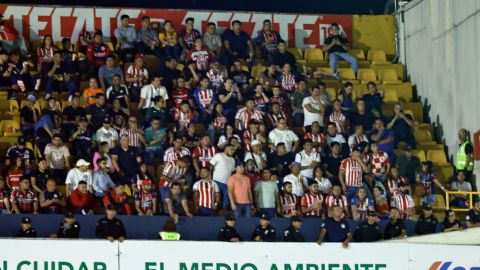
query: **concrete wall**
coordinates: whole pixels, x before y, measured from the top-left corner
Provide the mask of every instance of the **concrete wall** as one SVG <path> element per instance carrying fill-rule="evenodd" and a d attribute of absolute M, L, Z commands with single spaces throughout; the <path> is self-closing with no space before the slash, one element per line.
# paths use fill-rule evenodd
<path fill-rule="evenodd" d="M 400 41 L 401 45 L 400 58 L 407 67 L 407 71 L 413 84 L 416 84 L 420 99 L 426 106 L 432 121 L 437 127 L 439 137 L 449 149 L 448 154 L 451 158 L 458 144 L 457 132 L 459 128 L 467 128 L 472 134 L 480 128 L 480 90 L 480 0 L 463 0 L 459 1 L 447 0 L 416 0 L 404 7 L 403 25 L 400 24 Z M 480 167 L 477 161 L 476 174 L 479 175 Z M 401 22 L 401 13 L 397 18 L 397 22 Z"/>

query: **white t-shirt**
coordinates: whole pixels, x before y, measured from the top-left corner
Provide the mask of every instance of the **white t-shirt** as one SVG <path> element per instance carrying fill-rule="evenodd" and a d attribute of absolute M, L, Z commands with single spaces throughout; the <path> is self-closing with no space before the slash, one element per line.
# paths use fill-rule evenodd
<path fill-rule="evenodd" d="M 282 142 L 285 143 L 287 151 L 287 152 L 291 152 L 292 150 L 293 143 L 299 140 L 299 137 L 292 131 L 288 129 L 284 130 L 273 129 L 269 134 L 268 139 L 269 143 L 273 144 L 275 147 L 278 143 Z"/>
<path fill-rule="evenodd" d="M 348 140 L 348 144 L 351 150 L 355 147 L 353 146 L 357 146 L 362 142 L 369 142 L 369 141 L 366 135 L 363 135 L 358 138 L 357 137 L 355 134 L 353 134 L 349 136 Z"/>
<path fill-rule="evenodd" d="M 221 183 L 226 184 L 228 179 L 231 175 L 232 173 L 235 169 L 235 161 L 233 157 L 228 156 L 223 153 L 218 153 L 208 162 L 214 167 L 213 172 L 213 180 L 217 181 Z"/>
<path fill-rule="evenodd" d="M 160 88 L 155 89 L 152 84 L 151 84 L 144 86 L 141 90 L 140 97 L 146 100 L 143 108 L 146 109 L 152 107 L 155 103 L 151 100 L 157 96 L 162 96 L 164 100 L 168 100 L 168 94 L 166 88 L 163 86 L 158 87 Z"/>
<path fill-rule="evenodd" d="M 73 191 L 78 188 L 78 184 L 81 180 L 86 182 L 88 187 L 92 186 L 93 182 L 92 176 L 92 172 L 89 170 L 85 171 L 87 172 L 82 172 L 77 168 L 72 168 L 68 173 L 66 179 L 65 184 L 70 184 L 71 186 L 71 191 Z"/>
<path fill-rule="evenodd" d="M 327 144 L 330 145 L 331 145 L 332 142 L 337 142 L 342 145 L 343 144 L 347 143 L 346 142 L 345 138 L 339 133 L 337 133 L 335 137 L 331 137 L 328 133 L 326 136 Z"/>
<path fill-rule="evenodd" d="M 259 155 L 252 152 L 247 152 L 245 153 L 244 162 L 245 162 L 248 160 L 253 159 L 255 160 L 257 167 L 258 171 L 264 170 L 263 169 L 262 162 L 260 161 L 264 160 L 265 162 L 267 161 L 267 157 L 265 153 L 263 152 Z"/>
<path fill-rule="evenodd" d="M 68 147 L 64 145 L 57 147 L 52 144 L 48 144 L 45 149 L 44 152 L 45 155 L 51 155 L 50 159 L 51 163 L 50 168 L 55 169 L 64 169 L 65 167 L 65 163 L 66 159 L 70 157 L 70 155 Z"/>
<path fill-rule="evenodd" d="M 304 126 L 308 126 L 312 124 L 314 121 L 318 121 L 321 126 L 323 126 L 323 116 L 318 113 L 312 113 L 307 110 L 305 106 L 305 105 L 310 104 L 313 109 L 319 110 L 322 105 L 318 103 L 310 96 L 303 98 L 303 100 L 302 105 L 304 113 Z"/>
<path fill-rule="evenodd" d="M 283 180 L 284 184 L 285 182 L 289 182 L 292 183 L 292 193 L 298 197 L 302 197 L 304 195 L 304 191 L 303 186 L 304 185 L 308 187 L 308 183 L 306 178 L 304 177 L 302 177 L 303 179 L 302 182 L 301 182 L 298 177 L 297 177 L 292 174 L 288 174 L 290 175 L 285 176 Z M 303 175 L 299 174 L 299 177 Z M 303 181 L 303 185 L 302 185 L 302 183 Z"/>
<path fill-rule="evenodd" d="M 295 162 L 297 162 L 301 164 L 301 166 L 310 166 L 314 160 L 318 163 L 316 164 L 320 164 L 320 154 L 312 150 L 310 154 L 311 155 L 307 155 L 303 149 L 302 151 L 296 154 L 295 158 Z M 305 169 L 300 171 L 300 173 L 304 176 L 308 178 L 313 178 L 313 169 L 309 168 L 311 169 Z"/>
<path fill-rule="evenodd" d="M 96 142 L 100 143 L 103 142 L 107 142 L 111 148 L 115 146 L 113 142 L 119 140 L 118 132 L 113 128 L 108 129 L 108 130 L 103 127 L 102 127 L 96 131 Z"/>

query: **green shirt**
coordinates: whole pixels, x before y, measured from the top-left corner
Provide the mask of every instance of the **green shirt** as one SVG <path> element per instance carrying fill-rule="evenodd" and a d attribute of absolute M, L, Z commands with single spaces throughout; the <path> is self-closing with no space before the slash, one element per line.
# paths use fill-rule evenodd
<path fill-rule="evenodd" d="M 164 141 L 160 141 L 158 142 L 154 145 L 149 145 L 151 141 L 152 141 L 156 139 L 161 136 L 166 136 L 166 129 L 164 128 L 160 128 L 159 130 L 155 131 L 151 128 L 153 127 L 150 127 L 145 130 L 145 138 L 147 142 L 148 147 L 147 145 L 146 149 L 151 150 L 159 150 L 163 148 L 163 145 Z"/>
<path fill-rule="evenodd" d="M 276 192 L 278 189 L 277 185 L 275 181 L 263 181 L 263 180 L 256 183 L 254 188 L 255 194 L 259 194 L 257 196 L 258 207 L 261 208 L 275 208 L 275 196 Z"/>
<path fill-rule="evenodd" d="M 152 118 L 157 117 L 160 119 L 160 126 L 163 127 L 167 127 L 167 119 L 168 113 L 167 109 L 163 108 L 157 108 L 153 106 L 153 107 L 148 108 L 146 113 L 146 117 L 145 117 L 148 124 L 152 119 Z"/>
<path fill-rule="evenodd" d="M 412 156 L 412 159 L 408 159 L 404 156 L 400 156 L 396 161 L 396 163 L 399 167 L 399 176 L 401 177 L 405 177 L 411 182 L 415 182 L 415 179 L 416 171 L 421 165 L 420 161 L 418 157 Z"/>
<path fill-rule="evenodd" d="M 292 103 L 294 106 L 303 110 L 303 105 L 302 107 L 303 100 L 304 98 L 308 96 L 308 95 L 307 91 L 295 91 L 292 95 Z"/>

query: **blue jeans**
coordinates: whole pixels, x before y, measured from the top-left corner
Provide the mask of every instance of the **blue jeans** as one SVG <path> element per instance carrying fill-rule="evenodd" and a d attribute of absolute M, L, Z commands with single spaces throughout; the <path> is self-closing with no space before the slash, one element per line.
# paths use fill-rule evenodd
<path fill-rule="evenodd" d="M 51 94 L 55 87 L 59 93 L 62 89 L 64 86 L 67 90 L 69 95 L 73 95 L 75 91 L 75 87 L 76 88 L 74 80 L 62 81 L 58 81 L 53 79 L 53 77 L 48 77 L 47 80 L 46 88 L 46 92 L 47 94 Z"/>
<path fill-rule="evenodd" d="M 353 69 L 356 75 L 358 72 L 358 62 L 356 58 L 348 53 L 335 52 L 329 54 L 330 62 L 330 66 L 332 69 L 334 74 L 335 73 L 337 72 L 337 63 L 339 59 L 343 59 L 351 64 Z"/>
<path fill-rule="evenodd" d="M 431 204 L 433 205 L 435 203 L 436 199 L 435 194 L 430 194 L 432 195 L 426 195 L 422 197 L 422 203 L 425 204 Z"/>
<path fill-rule="evenodd" d="M 241 217 L 251 217 L 251 204 L 236 204 L 236 210 L 234 211 L 234 215 L 236 218 Z"/>
<path fill-rule="evenodd" d="M 219 188 L 220 195 L 222 203 L 222 208 L 220 209 L 227 210 L 229 205 L 228 189 L 227 185 L 218 181 L 215 181 L 217 184 Z"/>
<path fill-rule="evenodd" d="M 304 114 L 300 112 L 295 111 L 292 115 L 293 117 L 294 126 L 296 127 L 300 127 L 304 126 Z"/>
<path fill-rule="evenodd" d="M 215 216 L 215 210 L 211 208 L 200 207 L 199 206 L 197 215 L 200 216 Z"/>
<path fill-rule="evenodd" d="M 170 188 L 168 187 L 160 187 L 159 189 L 162 205 L 163 203 L 164 213 L 166 213 L 168 216 L 168 208 L 166 202 L 165 204 L 165 199 L 167 195 L 170 190 Z"/>
<path fill-rule="evenodd" d="M 167 57 L 173 57 L 177 59 L 177 60 L 180 59 L 181 51 L 181 49 L 179 45 L 178 44 L 173 46 L 167 45 L 164 48 L 165 53 Z"/>
<path fill-rule="evenodd" d="M 267 214 L 270 218 L 274 218 L 276 215 L 276 209 L 274 208 L 260 208 L 260 213 L 259 213 L 260 215 L 265 214 Z"/>
<path fill-rule="evenodd" d="M 150 149 L 146 148 L 145 151 L 145 155 L 146 163 L 150 165 L 152 165 L 154 161 L 155 158 L 162 158 L 163 156 L 163 150 L 161 149 Z"/>

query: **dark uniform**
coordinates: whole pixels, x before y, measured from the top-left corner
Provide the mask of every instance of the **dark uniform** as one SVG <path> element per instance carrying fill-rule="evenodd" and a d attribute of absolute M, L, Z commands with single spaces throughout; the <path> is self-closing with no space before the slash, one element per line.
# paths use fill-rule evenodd
<path fill-rule="evenodd" d="M 275 237 L 276 233 L 275 229 L 273 226 L 269 225 L 265 228 L 264 227 L 263 229 L 261 225 L 257 225 L 257 226 L 252 234 L 251 239 L 252 240 L 256 240 L 254 239 L 258 236 L 260 236 L 261 240 L 265 242 L 271 242 L 275 241 Z"/>
<path fill-rule="evenodd" d="M 391 222 L 391 221 L 387 223 L 385 230 L 384 237 L 384 239 L 388 240 L 389 239 L 393 239 L 398 237 L 402 235 L 402 231 L 405 229 L 406 230 L 405 224 L 404 224 L 403 220 L 399 219 L 396 219 L 398 220 L 394 223 Z"/>
<path fill-rule="evenodd" d="M 371 224 L 366 221 L 366 220 L 357 225 L 357 226 L 356 230 L 354 234 L 354 240 L 357 242 L 374 242 L 380 240 L 382 237 L 380 229 L 380 225 L 377 223 Z"/>
<path fill-rule="evenodd" d="M 305 240 L 303 236 L 300 232 L 300 230 L 295 229 L 291 224 L 284 232 L 284 241 L 287 242 L 305 242 Z"/>
<path fill-rule="evenodd" d="M 470 209 L 467 213 L 466 211 L 465 220 L 468 222 L 475 224 L 479 222 L 480 222 L 480 213 L 476 212 L 475 209 Z"/>
<path fill-rule="evenodd" d="M 109 219 L 106 217 L 100 219 L 97 224 L 96 227 L 96 237 L 100 239 L 105 239 L 109 237 L 114 237 L 112 238 L 117 239 L 120 237 L 126 237 L 126 231 L 124 226 L 121 220 L 117 219 L 118 218 Z"/>
<path fill-rule="evenodd" d="M 415 231 L 418 235 L 432 234 L 436 232 L 436 230 L 438 222 L 437 218 L 433 215 L 429 217 L 424 217 L 426 216 L 422 213 L 417 221 Z"/>
<path fill-rule="evenodd" d="M 37 236 L 37 230 L 31 227 L 29 229 L 25 230 L 23 228 L 19 229 L 16 233 L 16 237 L 23 238 L 36 238 Z M 22 218 L 22 224 L 31 224 L 31 220 L 29 217 L 26 217 Z"/>
<path fill-rule="evenodd" d="M 79 238 L 80 229 L 80 225 L 79 223 L 75 221 L 73 224 L 69 224 L 66 222 L 62 222 L 57 233 L 57 237 L 60 238 Z"/>
<path fill-rule="evenodd" d="M 239 235 L 234 227 L 231 227 L 227 225 L 220 229 L 217 239 L 219 241 L 225 241 L 229 242 L 234 238 L 239 238 L 240 241 L 242 241 L 242 239 L 240 235 Z"/>
<path fill-rule="evenodd" d="M 323 221 L 321 225 L 321 229 L 325 229 L 326 233 L 324 241 L 329 242 L 342 242 L 346 240 L 349 233 L 350 233 L 350 229 L 349 225 L 347 221 L 343 219 L 337 221 L 333 218 L 329 217 Z"/>

